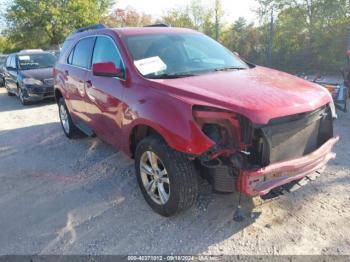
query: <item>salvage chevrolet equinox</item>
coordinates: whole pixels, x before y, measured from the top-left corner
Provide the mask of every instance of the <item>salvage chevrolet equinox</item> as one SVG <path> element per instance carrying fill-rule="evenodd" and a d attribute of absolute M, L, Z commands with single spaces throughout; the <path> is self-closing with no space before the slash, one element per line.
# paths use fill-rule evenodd
<path fill-rule="evenodd" d="M 191 206 L 196 200 L 198 192 L 198 175 L 206 177 L 215 191 L 229 193 L 235 190 L 248 196 L 264 196 L 281 187 L 288 189 L 300 181 L 309 177 L 323 169 L 328 161 L 335 158 L 332 148 L 339 138 L 333 136 L 333 120 L 336 116 L 333 101 L 327 90 L 315 84 L 281 72 L 247 63 L 207 36 L 189 29 L 162 27 L 126 28 L 113 29 L 98 25 L 77 30 L 67 38 L 62 48 L 59 60 L 54 70 L 54 86 L 61 124 L 65 135 L 71 139 L 81 133 L 91 136 L 95 135 L 134 158 L 137 180 L 144 197 L 153 210 L 164 216 L 171 216 Z"/>

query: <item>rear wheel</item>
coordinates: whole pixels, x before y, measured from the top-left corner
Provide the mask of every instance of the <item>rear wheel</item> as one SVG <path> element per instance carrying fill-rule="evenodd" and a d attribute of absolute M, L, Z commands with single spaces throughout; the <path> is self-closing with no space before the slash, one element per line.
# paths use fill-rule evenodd
<path fill-rule="evenodd" d="M 7 95 L 10 96 L 14 96 L 13 92 L 12 94 L 7 88 Z"/>
<path fill-rule="evenodd" d="M 197 175 L 193 163 L 185 155 L 170 148 L 161 138 L 152 136 L 142 140 L 137 147 L 135 157 L 135 164 L 138 183 L 145 199 L 154 211 L 164 216 L 171 216 L 192 206 L 197 199 L 198 191 L 198 186 Z"/>
<path fill-rule="evenodd" d="M 72 138 L 81 134 L 80 130 L 75 126 L 72 120 L 67 107 L 63 98 L 60 98 L 58 102 L 59 111 L 59 115 L 62 128 L 65 134 L 68 138 Z"/>
<path fill-rule="evenodd" d="M 15 94 L 13 94 L 13 93 L 8 90 L 10 89 L 6 87 L 6 84 L 5 82 L 4 84 L 4 85 L 6 89 L 8 97 L 9 96 L 15 96 Z"/>

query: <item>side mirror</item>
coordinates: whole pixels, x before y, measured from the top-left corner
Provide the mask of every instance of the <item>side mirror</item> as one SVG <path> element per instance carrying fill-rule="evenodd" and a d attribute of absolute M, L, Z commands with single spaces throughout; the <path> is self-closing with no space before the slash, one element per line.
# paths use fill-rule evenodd
<path fill-rule="evenodd" d="M 110 62 L 100 62 L 98 63 L 94 63 L 92 66 L 92 71 L 95 76 L 114 77 L 124 77 L 124 73 L 123 73 L 122 69 L 116 67 L 114 63 Z"/>

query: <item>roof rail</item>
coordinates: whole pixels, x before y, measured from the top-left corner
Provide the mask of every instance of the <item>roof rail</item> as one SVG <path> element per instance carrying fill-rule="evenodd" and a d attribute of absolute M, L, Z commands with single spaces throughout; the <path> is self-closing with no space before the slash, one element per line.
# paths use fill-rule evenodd
<path fill-rule="evenodd" d="M 166 24 L 162 23 L 158 23 L 158 24 L 145 25 L 144 27 L 170 27 Z"/>
<path fill-rule="evenodd" d="M 88 26 L 80 28 L 73 32 L 73 34 L 79 33 L 90 30 L 101 29 L 106 28 L 106 26 L 102 24 L 96 24 L 94 25 Z"/>

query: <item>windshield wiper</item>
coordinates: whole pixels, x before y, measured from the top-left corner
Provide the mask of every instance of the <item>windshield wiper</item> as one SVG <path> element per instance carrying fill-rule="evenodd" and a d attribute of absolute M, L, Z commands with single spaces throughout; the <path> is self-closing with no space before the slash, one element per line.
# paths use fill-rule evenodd
<path fill-rule="evenodd" d="M 216 71 L 223 71 L 238 70 L 243 70 L 247 68 L 241 67 L 223 67 L 221 68 L 217 68 L 213 70 Z"/>
<path fill-rule="evenodd" d="M 178 73 L 174 74 L 167 74 L 155 75 L 148 78 L 155 79 L 171 79 L 182 78 L 194 76 L 198 76 L 196 74 L 184 73 Z"/>

